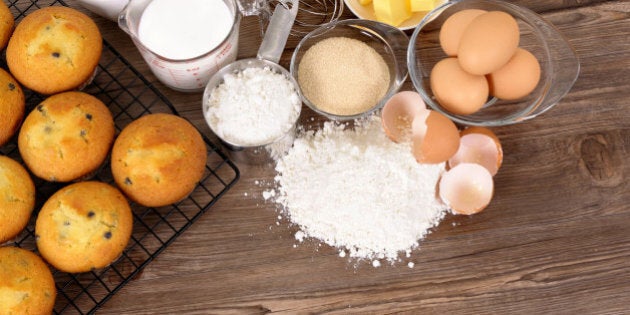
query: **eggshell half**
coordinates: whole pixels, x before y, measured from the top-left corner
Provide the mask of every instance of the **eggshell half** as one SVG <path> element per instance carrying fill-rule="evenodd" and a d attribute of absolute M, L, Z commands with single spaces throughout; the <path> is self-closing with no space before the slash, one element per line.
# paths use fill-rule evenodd
<path fill-rule="evenodd" d="M 491 94 L 498 98 L 506 100 L 515 100 L 526 96 L 536 88 L 540 79 L 541 71 L 540 65 L 536 57 L 528 51 L 519 47 L 516 52 L 508 62 L 501 68 L 487 75 Z"/>
<path fill-rule="evenodd" d="M 470 22 L 462 35 L 458 49 L 458 57 L 461 67 L 467 72 L 477 75 L 485 75 L 497 70 L 507 63 L 510 58 L 514 55 L 519 44 L 520 34 L 518 24 L 514 18 L 508 13 L 500 11 L 491 11 L 480 15 Z"/>
<path fill-rule="evenodd" d="M 457 12 L 447 18 L 440 29 L 439 40 L 441 47 L 448 56 L 456 56 L 458 51 L 460 40 L 463 33 L 471 21 L 478 16 L 488 11 L 477 9 L 466 9 Z"/>
<path fill-rule="evenodd" d="M 492 176 L 488 170 L 479 164 L 469 163 L 462 163 L 444 173 L 441 177 L 439 185 L 439 195 L 443 202 L 452 209 L 455 213 L 469 215 L 480 212 L 487 207 L 491 200 L 493 195 L 494 185 Z"/>
<path fill-rule="evenodd" d="M 503 154 L 502 147 L 498 138 L 491 130 L 483 127 L 469 127 L 460 133 L 460 145 L 458 150 L 455 155 L 448 160 L 448 166 L 452 168 L 462 163 L 475 163 L 483 166 L 494 176 L 498 171 L 502 163 Z"/>
<path fill-rule="evenodd" d="M 412 123 L 412 128 L 414 132 L 412 135 L 413 149 L 413 155 L 419 163 L 435 164 L 447 161 L 451 157 L 457 152 L 459 145 L 459 132 L 455 124 L 449 119 L 441 113 L 431 110 L 425 121 L 421 119 L 415 119 Z M 426 132 L 422 134 L 416 131 L 423 130 L 423 122 L 426 126 Z"/>
<path fill-rule="evenodd" d="M 382 124 L 384 131 L 389 138 L 395 142 L 402 142 L 411 138 L 412 129 L 411 125 L 416 116 L 420 116 L 424 113 L 425 119 L 428 112 L 426 106 L 420 95 L 414 91 L 403 91 L 395 94 L 386 102 L 381 112 Z"/>

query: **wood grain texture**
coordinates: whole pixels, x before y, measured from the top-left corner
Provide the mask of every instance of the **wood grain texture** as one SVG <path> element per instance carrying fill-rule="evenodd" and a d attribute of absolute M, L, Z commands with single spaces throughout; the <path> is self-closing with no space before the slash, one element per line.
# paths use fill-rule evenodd
<path fill-rule="evenodd" d="M 297 230 L 285 221 L 278 221 L 275 205 L 262 199 L 262 191 L 272 184 L 274 172 L 271 168 L 240 165 L 241 178 L 237 185 L 139 275 L 101 308 L 97 314 L 292 314 L 296 313 L 367 314 L 409 313 L 416 314 L 630 314 L 630 160 L 630 3 L 626 1 L 519 0 L 514 2 L 539 12 L 562 32 L 577 51 L 581 64 L 580 76 L 572 90 L 555 108 L 532 121 L 494 129 L 502 142 L 505 155 L 502 168 L 495 178 L 496 188 L 494 199 L 486 210 L 474 216 L 448 216 L 403 263 L 374 268 L 367 262 L 358 262 L 339 257 L 336 249 L 310 241 L 297 245 L 292 235 Z M 156 81 L 126 35 L 111 22 L 95 17 L 106 39 L 165 93 L 183 115 L 212 137 L 201 113 L 201 94 L 184 94 L 169 90 Z M 260 42 L 258 23 L 247 17 L 242 24 L 240 57 L 253 57 Z M 291 50 L 300 38 L 291 37 L 281 61 L 282 66 L 288 67 Z M 301 122 L 311 123 L 312 111 L 304 110 Z M 416 263 L 414 268 L 406 267 L 407 260 Z M 408 81 L 402 89 L 413 89 Z M 343 17 L 353 17 L 349 11 Z"/>

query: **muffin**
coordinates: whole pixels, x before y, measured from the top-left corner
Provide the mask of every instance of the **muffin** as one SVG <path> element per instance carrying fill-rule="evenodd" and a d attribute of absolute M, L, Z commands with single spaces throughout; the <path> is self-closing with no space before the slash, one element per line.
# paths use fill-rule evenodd
<path fill-rule="evenodd" d="M 0 1 L 0 50 L 5 48 L 13 30 L 14 22 L 14 18 L 12 14 L 7 6 L 4 1 Z"/>
<path fill-rule="evenodd" d="M 35 229 L 37 247 L 41 255 L 53 266 L 62 271 L 70 273 L 78 273 L 106 267 L 119 257 L 129 241 L 132 231 L 133 220 L 129 203 L 121 192 L 113 186 L 97 181 L 87 181 L 72 184 L 65 187 L 56 192 L 46 201 L 37 217 Z"/>
<path fill-rule="evenodd" d="M 53 311 L 56 295 L 55 283 L 50 270 L 40 257 L 30 251 L 16 247 L 0 247 L 0 314 L 51 314 Z"/>
<path fill-rule="evenodd" d="M 186 197 L 192 192 L 204 173 L 207 156 L 206 146 L 201 136 L 195 127 L 183 118 L 170 114 L 151 114 L 142 117 L 132 122 L 122 130 L 115 142 L 112 150 L 111 161 L 112 174 L 118 186 L 130 199 L 139 204 L 146 206 L 158 207 L 174 203 Z"/>
<path fill-rule="evenodd" d="M 102 39 L 99 29 L 92 19 L 75 9 L 61 6 L 52 6 L 39 9 L 29 14 L 18 23 L 8 43 L 6 54 L 7 64 L 11 72 L 23 86 L 42 94 L 53 94 L 77 88 L 90 80 L 98 64 L 102 50 Z"/>
<path fill-rule="evenodd" d="M 23 123 L 18 136 L 18 148 L 26 165 L 36 176 L 48 181 L 57 182 L 66 182 L 78 179 L 84 179 L 95 172 L 105 160 L 113 142 L 115 133 L 114 121 L 111 113 L 105 104 L 98 99 L 86 93 L 73 91 L 57 94 L 49 97 L 40 103 L 26 118 Z"/>
<path fill-rule="evenodd" d="M 35 188 L 32 180 L 29 174 L 23 166 L 9 157 L 0 155 L 0 244 L 5 242 L 11 239 L 20 233 L 26 226 L 29 220 L 35 204 Z"/>
<path fill-rule="evenodd" d="M 21 88 L 17 82 L 9 73 L 0 68 L 0 146 L 6 144 L 15 133 L 16 133 L 25 113 L 25 98 Z"/>

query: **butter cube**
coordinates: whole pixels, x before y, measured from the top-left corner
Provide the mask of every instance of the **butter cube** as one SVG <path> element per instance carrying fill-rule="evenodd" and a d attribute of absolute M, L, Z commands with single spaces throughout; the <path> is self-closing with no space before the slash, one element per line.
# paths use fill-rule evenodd
<path fill-rule="evenodd" d="M 373 6 L 375 13 L 376 19 L 381 22 L 389 24 L 393 26 L 398 26 L 407 19 L 411 17 L 411 9 L 409 0 L 373 0 Z"/>
<path fill-rule="evenodd" d="M 435 8 L 437 0 L 409 0 L 410 2 L 411 11 L 414 12 L 429 11 Z"/>
<path fill-rule="evenodd" d="M 372 0 L 359 0 L 359 3 L 364 6 L 368 5 L 372 3 Z"/>

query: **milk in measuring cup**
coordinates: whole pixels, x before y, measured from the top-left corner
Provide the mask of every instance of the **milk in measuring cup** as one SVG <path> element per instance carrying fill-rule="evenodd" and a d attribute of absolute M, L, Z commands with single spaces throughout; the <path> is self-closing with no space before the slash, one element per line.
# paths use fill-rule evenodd
<path fill-rule="evenodd" d="M 139 0 L 136 8 L 133 0 L 131 1 L 118 24 L 126 24 L 123 28 L 129 33 L 153 72 L 162 83 L 176 90 L 191 92 L 203 90 L 211 75 L 218 71 L 221 67 L 235 60 L 237 55 L 239 15 L 234 0 L 151 0 L 148 4 L 142 5 Z"/>
<path fill-rule="evenodd" d="M 148 5 L 143 14 L 138 29 L 138 37 L 142 43 L 154 52 L 168 59 L 183 60 L 200 56 L 218 46 L 229 34 L 233 24 L 233 14 L 223 1 L 215 0 L 155 0 Z"/>

